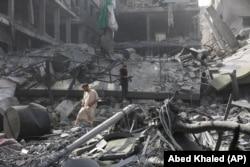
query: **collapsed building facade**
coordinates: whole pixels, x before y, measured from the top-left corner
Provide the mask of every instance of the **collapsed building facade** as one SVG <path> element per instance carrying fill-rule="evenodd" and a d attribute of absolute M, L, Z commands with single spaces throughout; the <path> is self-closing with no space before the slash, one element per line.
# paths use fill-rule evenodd
<path fill-rule="evenodd" d="M 114 34 L 114 48 L 108 57 L 100 54 L 97 37 L 102 33 L 97 27 L 97 20 L 87 16 L 87 12 L 100 14 L 100 7 L 95 11 L 95 7 L 108 5 L 95 1 L 74 1 L 27 1 L 29 12 L 32 6 L 39 11 L 35 14 L 24 13 L 30 17 L 40 17 L 35 24 L 39 31 L 43 30 L 44 34 L 32 31 L 25 27 L 21 26 L 24 21 L 19 22 L 11 19 L 8 15 L 16 17 L 16 7 L 23 9 L 20 5 L 16 6 L 20 1 L 8 0 L 8 8 L 0 7 L 4 13 L 1 18 L 5 32 L 0 45 L 6 53 L 0 52 L 1 67 L 0 90 L 1 94 L 0 103 L 0 137 L 0 166 L 37 166 L 41 167 L 58 166 L 68 167 L 73 166 L 110 166 L 114 167 L 131 166 L 164 166 L 164 151 L 237 150 L 249 150 L 250 132 L 249 125 L 250 119 L 248 98 L 249 94 L 243 88 L 248 85 L 250 70 L 246 65 L 249 48 L 246 36 L 239 35 L 238 39 L 229 26 L 221 18 L 214 0 L 212 6 L 206 8 L 206 19 L 213 43 L 209 45 L 208 50 L 199 50 L 202 46 L 199 25 L 199 10 L 197 1 L 189 0 L 172 1 L 120 0 L 113 4 L 119 28 Z M 100 97 L 93 128 L 83 123 L 78 126 L 74 127 L 72 123 L 81 105 L 82 91 L 81 86 L 82 82 L 89 82 L 92 88 L 96 89 Z M 120 102 L 120 89 L 118 76 L 120 61 L 128 61 L 128 73 L 133 76 L 129 86 L 128 96 L 130 101 Z M 236 144 L 229 146 L 233 138 Z M 49 18 L 56 12 L 55 19 Z M 58 27 L 60 23 L 60 31 L 52 26 Z M 96 26 L 91 27 L 93 21 Z M 16 50 L 20 52 L 11 52 Z"/>
<path fill-rule="evenodd" d="M 143 0 L 139 1 L 127 0 L 125 1 L 121 0 L 117 2 L 117 9 L 116 7 L 118 24 L 120 25 L 119 31 L 115 34 L 116 47 L 125 49 L 128 48 L 135 48 L 140 55 L 161 55 L 165 53 L 172 54 L 172 55 L 177 53 L 184 47 L 191 47 L 200 48 L 201 44 L 200 42 L 201 36 L 199 23 L 200 25 L 199 14 L 200 9 L 197 0 L 167 1 L 147 1 Z"/>
<path fill-rule="evenodd" d="M 101 7 L 101 1 L 95 0 L 88 1 L 62 0 L 48 1 L 44 0 L 40 1 L 33 0 L 21 1 L 10 0 L 6 1 L 1 1 L 0 14 L 1 12 L 1 29 L 0 33 L 1 47 L 5 52 L 11 51 L 24 50 L 28 48 L 38 48 L 42 46 L 51 44 L 55 45 L 63 43 L 83 43 L 83 42 L 95 45 L 99 45 L 99 39 L 100 31 L 98 27 L 98 23 Z"/>
<path fill-rule="evenodd" d="M 216 0 L 212 1 L 212 2 L 216 10 L 220 16 L 228 25 L 234 34 L 237 36 L 241 30 L 245 29 L 250 26 L 249 17 L 249 11 L 248 13 L 249 2 L 245 0 L 241 0 L 238 2 L 237 3 L 234 1 L 228 0 L 230 1 Z M 234 6 L 233 8 L 230 6 Z"/>

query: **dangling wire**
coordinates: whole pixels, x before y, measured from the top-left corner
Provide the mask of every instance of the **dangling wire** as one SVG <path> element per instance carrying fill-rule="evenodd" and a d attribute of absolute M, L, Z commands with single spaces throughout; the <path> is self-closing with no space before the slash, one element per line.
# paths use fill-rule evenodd
<path fill-rule="evenodd" d="M 173 145 L 174 145 L 175 149 L 180 151 L 181 150 L 183 149 L 180 146 L 175 140 L 172 135 L 170 127 L 171 127 L 171 125 L 169 126 L 168 124 L 171 124 L 171 121 L 167 121 L 169 122 L 167 123 L 164 115 L 164 112 L 169 112 L 165 110 L 168 108 L 166 107 L 163 106 L 163 108 L 162 106 L 159 112 L 159 117 L 162 124 L 165 132 L 166 132 L 168 138 Z M 167 119 L 170 120 L 169 114 Z"/>

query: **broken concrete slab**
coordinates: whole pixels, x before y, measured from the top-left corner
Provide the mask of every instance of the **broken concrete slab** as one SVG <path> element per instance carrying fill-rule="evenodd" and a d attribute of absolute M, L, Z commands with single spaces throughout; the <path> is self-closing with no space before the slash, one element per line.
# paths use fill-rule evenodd
<path fill-rule="evenodd" d="M 193 87 L 191 86 L 182 86 L 180 89 L 181 92 L 187 93 L 191 93 L 193 89 Z"/>
<path fill-rule="evenodd" d="M 19 105 L 19 102 L 17 98 L 15 97 L 8 97 L 8 98 L 0 100 L 0 133 L 3 129 L 3 119 L 5 111 L 10 107 L 13 106 Z"/>
<path fill-rule="evenodd" d="M 207 96 L 206 96 L 202 98 L 200 102 L 201 106 L 207 107 L 210 106 L 211 102 L 212 104 L 213 99 L 211 97 Z"/>
<path fill-rule="evenodd" d="M 0 100 L 5 99 L 9 97 L 13 97 L 15 95 L 16 85 L 16 84 L 8 80 L 9 79 L 0 78 Z"/>
<path fill-rule="evenodd" d="M 219 91 L 223 89 L 231 83 L 231 77 L 228 75 L 223 75 L 219 76 L 213 79 L 210 83 L 217 91 Z"/>
<path fill-rule="evenodd" d="M 234 54 L 229 56 L 224 59 L 223 60 L 221 64 L 222 66 L 219 67 L 219 73 L 221 75 L 227 73 L 231 73 L 233 70 L 237 70 L 241 68 L 247 68 L 250 61 L 249 56 L 250 46 L 249 44 L 237 50 Z M 218 74 L 213 74 L 213 75 L 215 78 Z"/>
<path fill-rule="evenodd" d="M 189 76 L 192 78 L 196 78 L 196 74 L 193 72 L 189 72 Z"/>
<path fill-rule="evenodd" d="M 3 50 L 1 46 L 0 49 L 0 59 L 3 59 L 6 55 L 6 54 Z"/>
<path fill-rule="evenodd" d="M 162 60 L 161 63 L 157 62 L 160 59 L 156 59 L 153 63 L 146 61 L 128 61 L 128 72 L 130 76 L 134 76 L 131 82 L 129 82 L 129 87 L 128 98 L 147 99 L 165 99 L 173 94 L 176 90 L 180 88 L 178 85 L 182 86 L 184 81 L 189 85 L 193 85 L 192 96 L 193 94 L 192 100 L 199 100 L 200 96 L 200 73 L 198 76 L 199 71 L 196 72 L 196 78 L 190 78 L 183 67 L 179 63 L 173 62 L 167 62 L 167 60 Z M 118 81 L 119 78 L 117 74 L 111 78 L 112 83 L 100 81 L 98 79 L 92 82 L 90 86 L 96 90 L 100 95 L 103 94 L 106 96 L 120 97 L 121 93 L 121 88 Z M 60 81 L 51 86 L 51 90 L 55 96 L 58 95 L 66 95 L 65 91 L 67 91 L 72 80 L 73 79 L 68 80 Z M 28 95 L 47 95 L 47 88 L 43 85 L 39 85 L 39 87 L 29 89 L 25 88 L 20 88 L 17 90 L 17 94 Z M 76 82 L 73 87 L 71 91 L 71 96 L 82 97 L 82 91 L 80 83 Z M 116 66 L 111 69 L 111 73 L 115 74 L 119 73 L 120 66 Z M 102 75 L 103 80 L 110 80 L 110 75 Z M 179 97 L 190 101 L 190 96 L 183 95 Z"/>
<path fill-rule="evenodd" d="M 143 57 L 136 53 L 132 53 L 130 56 L 130 60 L 141 61 L 143 60 Z"/>
<path fill-rule="evenodd" d="M 13 82 L 19 85 L 22 85 L 24 84 L 29 80 L 25 77 L 17 77 L 9 76 L 6 78 Z"/>
<path fill-rule="evenodd" d="M 59 53 L 56 53 L 54 57 L 53 57 L 51 61 L 52 61 L 53 68 L 55 71 L 56 72 L 66 72 L 64 71 L 68 70 L 71 60 L 67 57 Z"/>
<path fill-rule="evenodd" d="M 80 102 L 74 102 L 70 100 L 63 100 L 55 109 L 56 113 L 60 115 L 60 117 L 61 121 L 62 121 L 68 117 L 75 109 L 76 107 L 80 105 Z"/>
<path fill-rule="evenodd" d="M 17 98 L 15 97 L 10 97 L 0 100 L 0 108 L 4 110 L 7 110 L 9 107 L 19 105 L 19 102 Z"/>
<path fill-rule="evenodd" d="M 126 60 L 129 60 L 131 56 L 132 53 L 136 53 L 136 50 L 132 48 L 126 48 L 128 49 L 124 49 L 124 51 L 123 55 Z"/>
<path fill-rule="evenodd" d="M 219 71 L 219 68 L 217 67 L 210 67 L 208 68 L 209 72 L 214 73 Z"/>
<path fill-rule="evenodd" d="M 229 26 L 224 22 L 216 11 L 213 5 L 212 5 L 207 8 L 206 9 L 209 14 L 211 17 L 214 23 L 215 28 L 220 35 L 224 38 L 231 50 L 238 48 L 239 44 L 237 39 L 236 39 Z"/>
<path fill-rule="evenodd" d="M 180 89 L 179 84 L 182 86 L 184 81 L 184 79 L 189 86 L 190 83 L 193 87 L 193 93 L 195 96 L 194 100 L 199 100 L 200 88 L 200 74 L 195 78 L 190 78 L 187 74 L 185 79 L 183 77 L 186 73 L 187 69 L 183 68 L 181 64 L 176 62 L 169 62 L 165 59 L 152 58 L 148 58 L 144 61 L 128 61 L 127 63 L 128 75 L 133 76 L 133 78 L 128 87 L 129 90 L 128 95 L 129 98 L 146 99 L 166 99 L 169 94 L 173 94 L 175 90 Z M 116 96 L 120 96 L 121 89 L 119 83 L 105 83 L 97 81 L 94 81 L 91 86 L 97 90 L 102 90 L 106 91 L 109 90 L 109 93 L 113 92 L 112 95 Z M 118 73 L 120 68 L 119 66 L 112 69 L 112 73 Z M 185 96 L 179 96 L 186 99 L 190 99 L 190 97 Z"/>
<path fill-rule="evenodd" d="M 195 72 L 200 70 L 200 68 L 191 66 L 190 64 L 188 67 L 187 65 L 187 69 L 192 72 Z"/>
<path fill-rule="evenodd" d="M 101 159 L 105 160 L 112 160 L 114 158 L 117 159 L 123 158 L 123 159 L 128 157 L 129 154 L 133 154 L 135 153 L 135 149 L 134 149 L 138 143 L 135 142 L 139 139 L 138 136 L 133 136 L 135 137 L 122 138 L 108 141 L 106 146 L 105 146 L 104 150 L 109 150 L 113 153 L 107 153 L 107 155 L 106 156 L 105 152 L 101 158 Z M 111 154 L 113 158 L 112 159 L 111 158 Z"/>
<path fill-rule="evenodd" d="M 240 100 L 234 101 L 233 100 L 231 104 L 235 106 L 244 107 L 250 109 L 250 103 L 246 100 L 242 99 Z"/>
<path fill-rule="evenodd" d="M 229 74 L 224 74 L 226 75 L 220 75 L 216 77 L 212 80 L 210 84 L 218 91 L 222 90 L 223 89 L 227 86 L 232 82 L 231 78 Z M 241 80 L 245 78 L 250 75 L 250 67 L 248 66 L 244 66 L 246 67 L 243 67 L 237 70 L 236 73 L 237 80 Z M 233 71 L 232 69 L 231 73 Z"/>

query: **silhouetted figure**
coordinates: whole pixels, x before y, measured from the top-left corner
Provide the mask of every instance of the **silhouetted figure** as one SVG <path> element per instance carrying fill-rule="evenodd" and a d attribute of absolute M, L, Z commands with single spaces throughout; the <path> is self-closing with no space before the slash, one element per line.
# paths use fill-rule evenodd
<path fill-rule="evenodd" d="M 122 62 L 122 67 L 119 72 L 120 80 L 120 82 L 122 90 L 122 100 L 127 100 L 128 86 L 128 81 L 129 77 L 128 79 L 128 74 L 126 62 Z"/>
<path fill-rule="evenodd" d="M 240 125 L 238 125 L 238 126 L 234 131 L 234 135 L 233 140 L 232 140 L 228 149 L 228 151 L 243 151 L 238 145 L 238 141 L 240 133 Z"/>

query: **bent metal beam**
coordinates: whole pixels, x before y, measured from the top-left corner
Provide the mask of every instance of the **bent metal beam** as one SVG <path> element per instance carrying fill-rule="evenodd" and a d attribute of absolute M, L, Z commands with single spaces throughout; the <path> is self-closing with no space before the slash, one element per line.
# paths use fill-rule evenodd
<path fill-rule="evenodd" d="M 65 148 L 61 150 L 57 153 L 51 156 L 45 158 L 44 161 L 40 161 L 44 163 L 42 163 L 37 165 L 39 167 L 47 167 L 57 161 L 62 157 L 72 152 L 72 151 L 88 141 L 89 140 L 94 137 L 101 132 L 109 127 L 113 125 L 123 118 L 126 115 L 136 110 L 139 106 L 134 104 L 132 104 L 127 106 L 124 109 L 114 115 L 110 118 L 99 125 L 87 133 Z"/>

